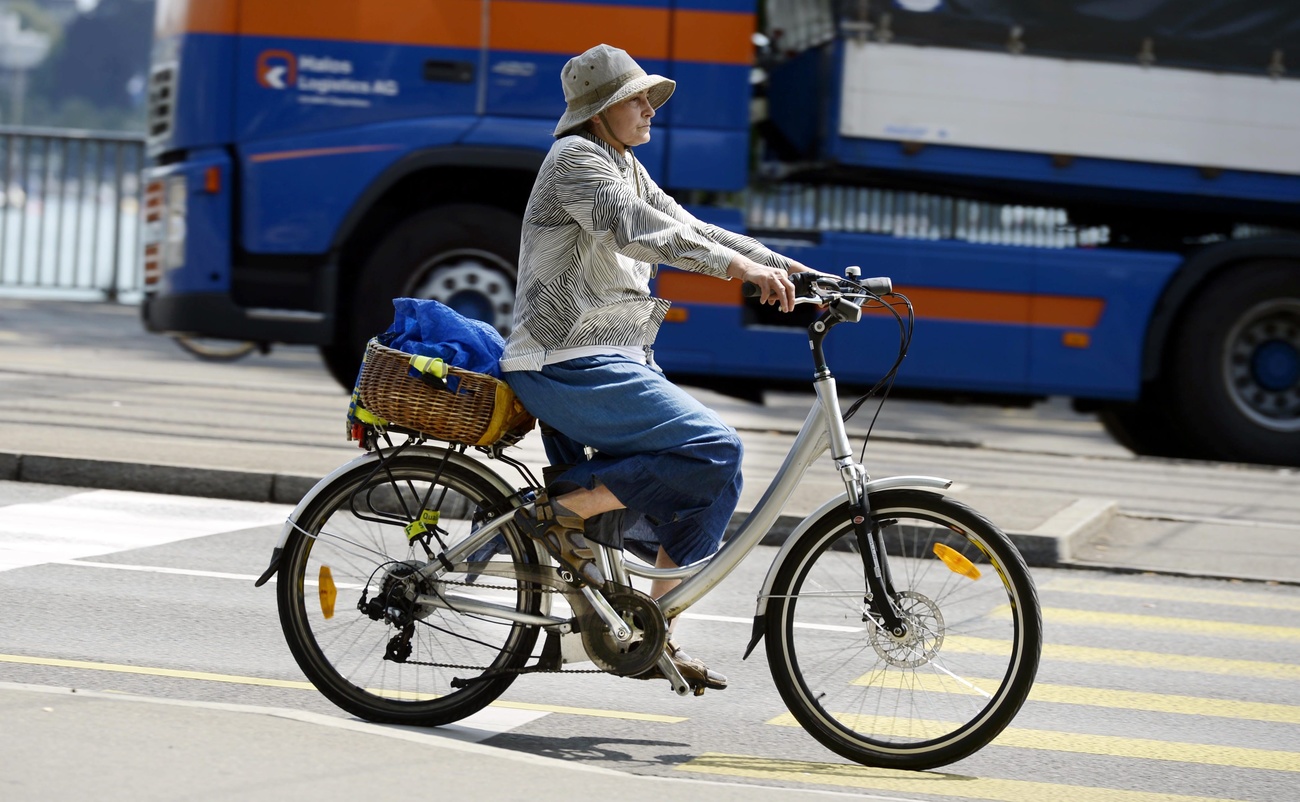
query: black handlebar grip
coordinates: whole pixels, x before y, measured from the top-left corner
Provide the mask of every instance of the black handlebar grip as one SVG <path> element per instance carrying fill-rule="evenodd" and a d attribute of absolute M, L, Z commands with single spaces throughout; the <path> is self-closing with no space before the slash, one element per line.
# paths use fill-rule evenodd
<path fill-rule="evenodd" d="M 892 293 L 892 281 L 890 277 L 871 277 L 873 278 L 862 279 L 859 283 L 870 292 L 876 295 L 886 295 Z"/>

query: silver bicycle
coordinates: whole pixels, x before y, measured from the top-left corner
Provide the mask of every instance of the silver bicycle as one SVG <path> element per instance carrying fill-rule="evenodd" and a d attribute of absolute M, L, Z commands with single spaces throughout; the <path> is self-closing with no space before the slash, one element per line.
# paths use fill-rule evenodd
<path fill-rule="evenodd" d="M 774 682 L 793 717 L 822 744 L 845 758 L 868 765 L 912 769 L 932 768 L 963 758 L 990 742 L 1020 710 L 1034 679 L 1041 649 L 1041 620 L 1036 591 L 1021 555 L 1003 532 L 973 509 L 941 493 L 951 482 L 921 475 L 871 479 L 852 449 L 822 343 L 833 326 L 860 321 L 865 307 L 893 314 L 900 326 L 899 365 L 911 335 L 910 304 L 884 279 L 859 280 L 851 267 L 846 278 L 798 273 L 798 302 L 820 307 L 809 333 L 817 397 L 778 473 L 739 530 L 710 558 L 682 568 L 657 569 L 618 550 L 591 543 L 606 584 L 598 588 L 556 566 L 512 522 L 513 511 L 532 502 L 539 485 L 527 468 L 494 445 L 475 456 L 464 446 L 430 444 L 417 435 L 397 445 L 378 446 L 323 478 L 292 511 L 259 586 L 279 571 L 278 602 L 283 631 L 298 664 L 319 690 L 341 708 L 370 721 L 428 726 L 451 723 L 483 709 L 522 674 L 563 671 L 570 664 L 591 662 L 601 671 L 632 678 L 658 667 L 677 694 L 696 693 L 665 655 L 666 623 L 702 599 L 759 544 L 811 464 L 828 450 L 846 489 L 803 520 L 781 546 L 758 593 L 747 657 L 763 639 Z M 684 580 L 657 601 L 632 587 L 632 577 Z M 488 462 L 513 466 L 523 485 L 505 480 Z"/>

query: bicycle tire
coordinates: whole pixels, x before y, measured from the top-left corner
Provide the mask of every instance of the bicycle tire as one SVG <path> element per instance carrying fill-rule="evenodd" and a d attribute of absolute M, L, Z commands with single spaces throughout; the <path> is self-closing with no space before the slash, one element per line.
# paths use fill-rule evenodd
<path fill-rule="evenodd" d="M 1042 626 L 1036 591 L 1022 556 L 1003 532 L 968 506 L 938 494 L 916 490 L 888 490 L 870 495 L 873 518 L 883 525 L 894 587 L 912 630 L 908 640 L 900 643 L 869 619 L 865 597 L 865 571 L 852 524 L 855 509 L 846 503 L 828 512 L 800 536 L 780 565 L 766 608 L 766 649 L 773 678 L 793 718 L 824 746 L 849 760 L 873 767 L 919 770 L 945 765 L 975 753 L 1000 733 L 1022 707 L 1033 682 L 1041 652 Z M 953 567 L 936 555 L 935 543 L 958 554 L 945 553 Z M 978 579 L 958 573 L 973 567 Z"/>
<path fill-rule="evenodd" d="M 538 636 L 538 628 L 412 603 L 408 621 L 400 626 L 386 618 L 375 620 L 357 607 L 362 599 L 378 600 L 409 560 L 422 565 L 429 557 L 407 537 L 405 526 L 427 510 L 438 510 L 437 533 L 448 546 L 474 531 L 473 515 L 483 508 L 509 506 L 505 494 L 483 475 L 453 462 L 443 462 L 439 448 L 388 458 L 384 468 L 366 464 L 335 479 L 304 509 L 284 548 L 277 593 L 281 623 L 288 644 L 301 669 L 322 694 L 346 711 L 370 721 L 432 727 L 460 720 L 481 710 L 509 687 L 531 654 Z M 541 609 L 541 586 L 523 580 L 491 576 L 460 590 L 535 614 Z M 505 553 L 491 558 L 536 567 L 539 558 L 532 543 L 509 524 L 501 530 Z M 400 660 L 386 659 L 389 648 L 401 651 L 405 624 L 410 624 L 409 655 Z M 471 582 L 464 563 L 439 579 Z M 437 594 L 438 586 L 425 582 L 418 591 Z M 321 592 L 330 584 L 336 589 L 333 597 Z"/>
<path fill-rule="evenodd" d="M 237 361 L 249 355 L 258 349 L 258 344 L 252 341 L 247 341 L 216 339 L 182 336 L 173 336 L 173 340 L 180 348 L 193 356 L 205 361 L 216 362 L 232 362 Z"/>

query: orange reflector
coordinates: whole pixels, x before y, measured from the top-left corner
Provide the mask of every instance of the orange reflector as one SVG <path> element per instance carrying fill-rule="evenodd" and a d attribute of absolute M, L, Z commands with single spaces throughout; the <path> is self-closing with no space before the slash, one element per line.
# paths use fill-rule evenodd
<path fill-rule="evenodd" d="M 936 543 L 933 548 L 934 554 L 954 573 L 976 580 L 981 579 L 981 573 L 969 559 L 944 544 Z"/>
<path fill-rule="evenodd" d="M 326 566 L 321 566 L 319 573 L 319 580 L 318 585 L 321 610 L 324 618 L 328 619 L 333 618 L 337 591 L 330 569 Z"/>
<path fill-rule="evenodd" d="M 219 167 L 215 166 L 211 166 L 205 171 L 204 180 L 204 188 L 206 192 L 213 194 L 219 193 L 221 186 L 221 172 Z"/>
<path fill-rule="evenodd" d="M 1090 345 L 1090 334 L 1086 332 L 1072 331 L 1066 331 L 1062 337 L 1062 342 L 1065 347 L 1076 348 L 1088 348 Z"/>

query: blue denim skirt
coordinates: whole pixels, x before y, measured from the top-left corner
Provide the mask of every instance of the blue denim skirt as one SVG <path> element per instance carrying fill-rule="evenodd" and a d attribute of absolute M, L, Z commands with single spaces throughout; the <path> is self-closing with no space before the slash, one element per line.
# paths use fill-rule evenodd
<path fill-rule="evenodd" d="M 575 464 L 551 485 L 559 493 L 567 486 L 593 487 L 602 483 L 628 508 L 628 521 L 643 515 L 660 545 L 677 564 L 686 565 L 715 553 L 739 500 L 742 484 L 740 468 L 743 450 L 739 435 L 711 410 L 666 379 L 656 368 L 618 356 L 580 357 L 533 371 L 509 371 L 502 376 L 532 414 L 559 433 L 546 438 L 547 455 L 552 464 Z M 583 445 L 598 451 L 590 461 L 583 457 Z"/>

